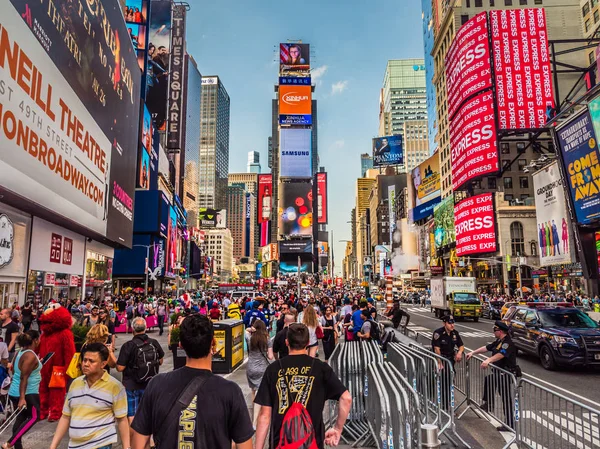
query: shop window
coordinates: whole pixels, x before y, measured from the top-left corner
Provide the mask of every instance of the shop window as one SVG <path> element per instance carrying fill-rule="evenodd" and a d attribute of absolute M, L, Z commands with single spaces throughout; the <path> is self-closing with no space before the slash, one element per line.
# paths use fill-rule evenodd
<path fill-rule="evenodd" d="M 520 222 L 513 222 L 510 226 L 511 248 L 511 255 L 516 256 L 521 256 L 525 254 L 524 247 L 524 240 L 523 227 Z"/>

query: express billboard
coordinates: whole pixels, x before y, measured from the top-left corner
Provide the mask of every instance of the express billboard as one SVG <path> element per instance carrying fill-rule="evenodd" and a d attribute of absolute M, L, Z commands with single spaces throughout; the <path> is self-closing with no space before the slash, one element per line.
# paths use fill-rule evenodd
<path fill-rule="evenodd" d="M 571 235 L 564 192 L 563 180 L 557 162 L 554 162 L 533 175 L 537 224 L 538 242 L 538 247 L 540 258 L 540 266 L 546 266 L 557 264 L 572 263 L 571 250 Z"/>
<path fill-rule="evenodd" d="M 280 43 L 280 74 L 295 73 L 308 74 L 310 70 L 310 44 L 294 43 Z"/>
<path fill-rule="evenodd" d="M 327 173 L 317 173 L 317 222 L 320 224 L 326 224 L 328 221 L 328 204 L 327 181 Z"/>
<path fill-rule="evenodd" d="M 494 118 L 494 108 L 493 95 L 491 91 L 486 91 L 472 98 L 463 105 L 450 123 L 451 166 L 453 189 L 457 190 L 466 183 L 478 177 L 498 173 L 499 165 L 496 130 Z"/>
<path fill-rule="evenodd" d="M 459 29 L 447 53 L 445 60 L 446 88 L 448 95 L 448 115 L 451 119 L 458 110 L 460 106 L 467 98 L 492 86 L 490 51 L 488 39 L 488 28 L 487 13 L 483 12 L 476 15 Z"/>
<path fill-rule="evenodd" d="M 573 119 L 558 127 L 556 133 L 567 174 L 567 182 L 577 220 L 581 224 L 589 224 L 600 218 L 600 191 L 597 186 L 600 181 L 600 153 L 598 149 L 598 143 L 592 122 L 591 112 L 585 111 Z"/>
<path fill-rule="evenodd" d="M 258 223 L 263 223 L 271 219 L 271 215 L 273 203 L 272 188 L 272 174 L 258 174 L 258 205 L 260 209 L 259 213 L 257 214 L 258 218 Z"/>
<path fill-rule="evenodd" d="M 289 125 L 312 125 L 312 85 L 279 85 L 279 116 L 280 124 Z"/>
<path fill-rule="evenodd" d="M 411 202 L 413 221 L 421 220 L 429 216 L 433 215 L 434 206 L 440 202 L 441 198 L 439 159 L 438 152 L 420 164 L 411 171 L 411 182 L 409 185 L 409 194 Z"/>
<path fill-rule="evenodd" d="M 308 178 L 312 177 L 312 133 L 311 129 L 280 129 L 280 177 L 287 178 Z"/>
<path fill-rule="evenodd" d="M 499 129 L 532 129 L 545 127 L 546 119 L 546 110 L 554 105 L 545 11 L 542 7 L 532 9 L 504 10 L 490 10 L 490 24 L 495 80 L 495 84 Z"/>
<path fill-rule="evenodd" d="M 376 167 L 390 165 L 404 164 L 403 140 L 401 135 L 396 135 L 394 136 L 390 136 L 378 137 L 373 139 L 373 147 L 372 151 L 373 157 L 373 166 Z"/>
<path fill-rule="evenodd" d="M 474 254 L 495 252 L 497 249 L 493 195 L 492 193 L 485 193 L 464 199 L 454 206 L 454 222 L 456 233 L 456 255 L 459 257 Z"/>
<path fill-rule="evenodd" d="M 70 2 L 63 0 L 51 3 L 53 13 L 49 15 L 48 2 L 24 2 L 16 0 L 0 0 L 2 37 L 1 52 L 8 56 L 0 59 L 0 77 L 5 94 L 0 113 L 0 178 L 3 187 L 38 205 L 51 205 L 54 212 L 75 221 L 82 226 L 113 241 L 127 246 L 131 245 L 137 149 L 140 135 L 139 72 L 135 51 L 131 45 L 119 3 L 115 0 L 103 1 L 104 16 L 98 17 L 94 6 L 84 2 L 80 8 L 72 8 Z M 110 77 L 116 71 L 118 76 Z"/>
<path fill-rule="evenodd" d="M 313 198 L 311 182 L 290 182 L 280 184 L 279 189 L 278 226 L 281 234 L 287 236 L 296 236 L 303 235 L 312 236 L 312 229 L 313 217 L 312 204 Z"/>

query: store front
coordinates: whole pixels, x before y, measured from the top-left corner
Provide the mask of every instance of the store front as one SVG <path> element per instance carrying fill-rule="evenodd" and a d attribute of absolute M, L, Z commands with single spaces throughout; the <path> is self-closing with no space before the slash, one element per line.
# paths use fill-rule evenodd
<path fill-rule="evenodd" d="M 85 297 L 88 298 L 104 300 L 106 298 L 112 296 L 113 291 L 112 286 L 112 280 L 114 253 L 114 248 L 109 247 L 93 240 L 87 242 L 86 247 L 85 284 Z"/>
<path fill-rule="evenodd" d="M 0 202 L 0 307 L 5 308 L 16 302 L 22 305 L 25 300 L 25 292 L 27 277 L 27 263 L 30 243 L 31 223 L 31 216 Z"/>
<path fill-rule="evenodd" d="M 66 300 L 80 298 L 85 261 L 85 237 L 34 216 L 33 220 L 27 290 L 27 299 L 37 303 L 46 303 L 52 299 Z"/>

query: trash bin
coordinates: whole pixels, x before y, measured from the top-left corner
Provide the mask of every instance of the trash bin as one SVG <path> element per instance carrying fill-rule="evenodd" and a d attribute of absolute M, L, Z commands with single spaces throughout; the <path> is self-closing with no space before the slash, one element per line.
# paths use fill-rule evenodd
<path fill-rule="evenodd" d="M 216 351 L 212 358 L 212 371 L 217 374 L 226 374 L 230 373 L 242 364 L 244 357 L 244 326 L 243 321 L 234 319 L 225 320 L 214 322 L 214 336 L 216 343 Z"/>

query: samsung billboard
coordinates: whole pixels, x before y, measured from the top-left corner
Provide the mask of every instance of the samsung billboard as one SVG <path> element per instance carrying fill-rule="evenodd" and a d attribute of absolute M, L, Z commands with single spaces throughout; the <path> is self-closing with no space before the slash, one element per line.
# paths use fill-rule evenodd
<path fill-rule="evenodd" d="M 312 177 L 312 133 L 311 129 L 281 129 L 280 134 L 280 177 L 285 178 L 308 178 Z"/>

